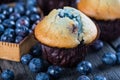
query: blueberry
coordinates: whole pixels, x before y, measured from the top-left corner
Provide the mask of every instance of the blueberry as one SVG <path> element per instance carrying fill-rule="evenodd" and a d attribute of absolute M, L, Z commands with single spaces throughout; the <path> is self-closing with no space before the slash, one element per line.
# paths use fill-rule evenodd
<path fill-rule="evenodd" d="M 98 76 L 95 76 L 93 80 L 107 80 L 106 77 L 100 75 L 96 75 Z"/>
<path fill-rule="evenodd" d="M 95 41 L 91 46 L 92 48 L 93 49 L 97 51 L 101 49 L 102 49 L 102 48 L 104 45 L 102 41 L 100 40 Z"/>
<path fill-rule="evenodd" d="M 16 36 L 15 41 L 15 43 L 20 43 L 23 39 L 23 37 L 21 36 Z"/>
<path fill-rule="evenodd" d="M 102 57 L 102 62 L 105 64 L 110 65 L 114 65 L 116 62 L 117 58 L 115 54 L 111 52 L 109 52 L 105 53 Z"/>
<path fill-rule="evenodd" d="M 24 14 L 25 10 L 23 3 L 17 3 L 14 8 L 14 11 L 21 14 Z"/>
<path fill-rule="evenodd" d="M 38 57 L 42 55 L 42 52 L 41 45 L 42 44 L 38 43 L 37 44 L 33 46 L 30 50 L 32 56 L 33 55 L 35 57 L 37 57 L 38 55 Z"/>
<path fill-rule="evenodd" d="M 2 14 L 4 14 L 7 18 L 9 14 L 7 11 L 8 10 L 3 10 Z"/>
<path fill-rule="evenodd" d="M 30 17 L 30 19 L 33 23 L 37 21 L 38 20 L 40 20 L 40 16 L 37 14 L 32 14 Z"/>
<path fill-rule="evenodd" d="M 30 61 L 29 66 L 30 71 L 34 72 L 38 72 L 42 70 L 43 66 L 43 60 L 39 58 L 34 58 Z"/>
<path fill-rule="evenodd" d="M 25 26 L 29 28 L 30 26 L 30 24 L 28 20 L 24 18 L 21 18 L 17 20 L 16 23 L 16 27 L 18 27 Z"/>
<path fill-rule="evenodd" d="M 14 9 L 13 7 L 8 7 L 7 11 L 8 11 L 9 14 L 13 13 Z"/>
<path fill-rule="evenodd" d="M 59 67 L 61 66 L 57 66 L 51 65 L 53 66 L 49 66 L 47 72 L 48 74 L 55 78 L 58 78 L 63 71 L 63 68 Z"/>
<path fill-rule="evenodd" d="M 29 15 L 33 13 L 29 10 L 27 10 L 25 14 L 28 16 L 31 16 Z"/>
<path fill-rule="evenodd" d="M 50 76 L 46 73 L 40 72 L 42 73 L 38 73 L 36 76 L 35 80 L 50 80 Z"/>
<path fill-rule="evenodd" d="M 20 14 L 15 12 L 10 15 L 10 19 L 15 21 L 16 20 L 20 18 Z"/>
<path fill-rule="evenodd" d="M 90 78 L 88 76 L 84 75 L 80 76 L 79 76 L 77 80 L 90 80 Z"/>
<path fill-rule="evenodd" d="M 15 26 L 15 22 L 14 21 L 10 19 L 7 19 L 3 21 L 3 25 L 7 28 L 14 28 Z"/>
<path fill-rule="evenodd" d="M 16 35 L 24 37 L 28 35 L 29 33 L 29 29 L 27 27 L 23 26 L 24 27 L 19 27 L 15 29 L 15 31 Z"/>
<path fill-rule="evenodd" d="M 117 52 L 116 55 L 117 59 L 117 63 L 120 64 L 120 52 Z"/>
<path fill-rule="evenodd" d="M 25 16 L 22 16 L 21 19 L 24 19 L 28 21 L 29 23 L 30 21 L 29 17 Z"/>
<path fill-rule="evenodd" d="M 37 2 L 36 0 L 27 0 L 27 6 L 36 6 Z"/>
<path fill-rule="evenodd" d="M 0 19 L 3 20 L 6 18 L 4 14 L 0 14 Z"/>
<path fill-rule="evenodd" d="M 4 9 L 2 13 L 6 16 L 8 17 L 14 10 L 12 6 L 11 8 L 10 5 L 8 8 Z"/>
<path fill-rule="evenodd" d="M 1 39 L 0 40 L 6 42 L 14 42 L 14 36 L 11 34 L 8 35 L 4 34 L 2 36 L 1 34 Z"/>
<path fill-rule="evenodd" d="M 29 54 L 26 54 L 22 56 L 21 59 L 21 63 L 24 64 L 28 64 L 32 58 L 33 57 Z"/>
<path fill-rule="evenodd" d="M 37 13 L 38 13 L 38 12 L 37 8 L 32 6 L 33 7 L 29 7 L 26 12 L 26 15 L 29 16 L 32 14 Z"/>
<path fill-rule="evenodd" d="M 31 28 L 31 30 L 34 30 L 36 26 L 36 24 L 34 23 Z"/>
<path fill-rule="evenodd" d="M 14 72 L 8 69 L 6 70 L 4 70 L 1 74 L 1 78 L 4 80 L 14 80 Z"/>
<path fill-rule="evenodd" d="M 5 35 L 11 35 L 9 34 L 15 35 L 15 30 L 11 28 L 7 28 L 4 32 Z"/>
<path fill-rule="evenodd" d="M 7 18 L 13 11 L 13 7 L 9 7 L 5 9 L 2 11 L 2 15 L 3 13 Z"/>
<path fill-rule="evenodd" d="M 33 33 L 33 30 L 29 29 L 29 33 Z"/>
<path fill-rule="evenodd" d="M 10 41 L 7 41 L 7 36 L 5 35 L 1 35 L 0 40 L 1 41 L 8 42 Z"/>
<path fill-rule="evenodd" d="M 1 13 L 8 8 L 8 5 L 4 4 L 3 4 L 1 5 L 0 6 L 0 13 Z"/>
<path fill-rule="evenodd" d="M 5 29 L 3 25 L 1 23 L 0 26 L 0 35 L 2 35 L 3 34 Z"/>
<path fill-rule="evenodd" d="M 77 68 L 76 68 L 79 73 L 82 74 L 86 74 L 91 73 L 92 69 L 92 64 L 88 61 L 84 61 L 80 62 L 77 66 Z"/>
<path fill-rule="evenodd" d="M 116 49 L 118 53 L 119 51 L 120 53 L 120 44 L 119 44 Z"/>

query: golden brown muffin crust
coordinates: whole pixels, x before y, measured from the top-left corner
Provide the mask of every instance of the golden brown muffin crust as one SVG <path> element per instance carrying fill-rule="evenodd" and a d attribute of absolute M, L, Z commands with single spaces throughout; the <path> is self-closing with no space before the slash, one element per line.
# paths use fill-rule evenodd
<path fill-rule="evenodd" d="M 78 9 L 87 15 L 96 19 L 109 20 L 119 19 L 120 17 L 120 9 L 119 11 L 120 7 L 120 0 L 78 0 L 77 5 Z"/>

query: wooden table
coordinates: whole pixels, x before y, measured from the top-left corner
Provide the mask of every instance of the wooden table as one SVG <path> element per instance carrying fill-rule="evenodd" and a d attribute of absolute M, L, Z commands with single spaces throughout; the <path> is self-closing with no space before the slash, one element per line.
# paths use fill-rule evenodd
<path fill-rule="evenodd" d="M 86 60 L 90 61 L 91 62 L 93 66 L 93 70 L 91 74 L 88 75 L 91 79 L 92 80 L 95 75 L 104 75 L 107 79 L 108 80 L 120 80 L 120 65 L 111 66 L 103 65 L 103 64 L 101 60 L 102 55 L 107 52 L 114 52 L 114 53 L 116 52 L 115 49 L 118 44 L 120 44 L 120 38 L 116 39 L 115 41 L 109 42 L 104 42 L 105 45 L 104 46 L 101 50 L 97 52 L 91 51 L 90 50 L 87 54 Z M 22 65 L 21 63 L 8 61 L 4 60 L 0 60 L 0 65 L 2 69 L 2 70 L 9 69 L 13 70 L 15 74 L 15 80 L 35 80 L 35 75 L 37 74 L 30 72 L 30 71 L 27 65 Z M 77 72 L 76 72 L 75 68 L 71 69 L 66 69 L 66 71 L 61 75 L 59 79 L 56 80 L 76 80 L 77 78 L 80 74 Z M 2 80 L 1 78 L 0 80 Z"/>

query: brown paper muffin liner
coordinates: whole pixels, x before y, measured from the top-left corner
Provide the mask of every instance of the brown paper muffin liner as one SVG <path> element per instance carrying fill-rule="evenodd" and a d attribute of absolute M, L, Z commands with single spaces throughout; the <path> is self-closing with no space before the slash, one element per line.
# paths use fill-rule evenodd
<path fill-rule="evenodd" d="M 79 63 L 80 62 L 85 59 L 86 52 L 87 50 L 87 46 L 80 46 L 80 45 L 77 47 L 69 49 L 59 48 L 47 47 L 49 46 L 42 45 L 43 54 L 43 58 L 47 60 L 51 63 L 55 65 L 61 66 L 64 67 L 72 67 Z"/>
<path fill-rule="evenodd" d="M 97 23 L 101 31 L 100 38 L 102 40 L 106 41 L 110 41 L 114 40 L 119 37 L 120 37 L 120 19 L 115 19 L 117 20 L 110 20 L 106 21 L 100 20 L 92 20 L 96 22 L 94 23 Z"/>

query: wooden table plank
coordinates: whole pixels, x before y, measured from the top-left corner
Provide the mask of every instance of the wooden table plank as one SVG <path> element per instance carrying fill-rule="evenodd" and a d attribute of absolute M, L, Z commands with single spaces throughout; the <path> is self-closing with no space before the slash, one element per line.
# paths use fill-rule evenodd
<path fill-rule="evenodd" d="M 105 76 L 107 79 L 108 80 L 120 80 L 120 79 L 116 74 L 114 71 L 110 70 L 108 71 L 107 71 L 104 73 L 100 73 L 94 74 L 94 76 L 99 75 Z M 90 79 L 93 80 L 93 79 L 94 78 Z"/>
<path fill-rule="evenodd" d="M 119 38 L 115 40 L 110 42 L 111 46 L 113 46 L 113 48 L 116 48 L 120 43 L 120 36 Z"/>
<path fill-rule="evenodd" d="M 79 75 L 79 73 L 75 71 L 77 70 L 74 68 L 71 69 L 70 67 L 69 69 L 65 69 L 65 70 L 62 74 L 58 80 L 75 80 Z"/>
<path fill-rule="evenodd" d="M 31 72 L 29 69 L 28 65 L 24 65 L 24 67 L 26 71 L 32 78 L 28 80 L 35 80 L 36 73 Z"/>
<path fill-rule="evenodd" d="M 15 75 L 15 80 L 34 80 L 30 77 L 31 75 L 32 74 L 28 74 L 26 70 L 25 72 L 25 70 L 21 63 L 13 62 L 5 60 L 0 60 L 0 65 L 2 69 L 2 70 L 9 69 L 13 71 Z"/>
<path fill-rule="evenodd" d="M 23 67 L 26 65 L 23 65 L 20 63 L 15 64 L 17 65 L 19 70 L 22 71 L 20 70 L 24 70 L 24 72 L 25 74 L 20 73 L 23 75 L 20 77 L 24 77 L 23 76 L 25 77 L 21 80 L 34 80 L 33 76 L 29 73 L 29 70 L 27 70 Z M 17 78 L 16 80 L 18 80 Z M 19 76 L 19 75 L 18 74 L 18 76 Z"/>
<path fill-rule="evenodd" d="M 115 73 L 117 77 L 118 76 L 120 79 L 120 68 L 119 69 L 115 69 Z M 120 67 L 120 66 L 117 66 L 119 67 Z"/>

